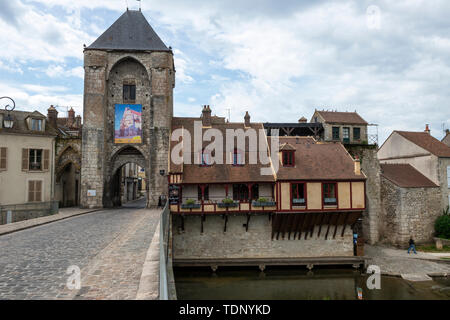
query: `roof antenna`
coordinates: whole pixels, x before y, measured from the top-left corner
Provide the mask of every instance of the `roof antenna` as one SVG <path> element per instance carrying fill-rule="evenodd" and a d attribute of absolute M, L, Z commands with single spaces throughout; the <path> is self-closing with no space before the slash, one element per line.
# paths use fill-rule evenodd
<path fill-rule="evenodd" d="M 139 11 L 141 11 L 141 0 L 135 0 L 139 2 Z"/>
<path fill-rule="evenodd" d="M 126 10 L 128 11 L 129 10 L 128 1 L 129 0 L 125 0 L 126 4 Z"/>

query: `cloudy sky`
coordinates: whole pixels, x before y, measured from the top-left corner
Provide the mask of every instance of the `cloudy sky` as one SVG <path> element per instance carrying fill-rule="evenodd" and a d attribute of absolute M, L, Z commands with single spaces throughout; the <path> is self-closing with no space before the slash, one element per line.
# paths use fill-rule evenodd
<path fill-rule="evenodd" d="M 226 117 L 230 108 L 232 121 L 242 121 L 245 111 L 249 110 L 253 121 L 297 121 L 302 115 L 310 119 L 315 109 L 330 109 L 344 111 L 358 111 L 369 123 L 378 123 L 381 143 L 393 129 L 420 131 L 429 123 L 434 137 L 443 138 L 442 127 L 450 128 L 450 0 L 348 1 L 254 0 L 141 0 L 144 14 L 165 43 L 174 49 L 177 74 L 174 109 L 177 116 L 199 116 L 202 104 L 210 104 L 215 114 Z M 20 110 L 38 110 L 45 113 L 50 104 L 61 106 L 60 111 L 64 112 L 66 106 L 73 106 L 77 112 L 82 112 L 83 76 L 83 44 L 89 45 L 126 10 L 127 0 L 0 0 L 0 96 L 9 95 L 15 99 Z M 128 0 L 129 9 L 138 9 L 138 1 Z"/>

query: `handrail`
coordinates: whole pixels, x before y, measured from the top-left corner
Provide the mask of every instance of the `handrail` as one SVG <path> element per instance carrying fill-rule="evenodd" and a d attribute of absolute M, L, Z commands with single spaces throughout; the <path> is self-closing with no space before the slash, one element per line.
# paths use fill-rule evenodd
<path fill-rule="evenodd" d="M 169 245 L 168 247 L 169 239 L 169 230 L 170 232 L 169 223 L 170 212 L 169 207 L 169 203 L 167 202 L 160 216 L 160 251 L 160 275 L 159 279 L 160 285 L 160 289 L 159 300 L 169 300 L 168 289 L 168 280 L 167 271 L 168 253 Z"/>

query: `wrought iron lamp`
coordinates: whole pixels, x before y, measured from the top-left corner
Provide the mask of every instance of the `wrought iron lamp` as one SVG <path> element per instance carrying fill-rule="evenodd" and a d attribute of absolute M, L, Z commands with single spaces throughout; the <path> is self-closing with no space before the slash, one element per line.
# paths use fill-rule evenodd
<path fill-rule="evenodd" d="M 14 123 L 14 120 L 10 112 L 14 110 L 15 108 L 15 102 L 12 98 L 8 97 L 4 96 L 6 97 L 0 97 L 0 100 L 4 99 L 8 99 L 12 101 L 13 105 L 11 107 L 8 103 L 5 107 L 5 111 L 6 109 L 7 113 L 4 119 L 4 127 L 9 129 L 13 127 Z"/>

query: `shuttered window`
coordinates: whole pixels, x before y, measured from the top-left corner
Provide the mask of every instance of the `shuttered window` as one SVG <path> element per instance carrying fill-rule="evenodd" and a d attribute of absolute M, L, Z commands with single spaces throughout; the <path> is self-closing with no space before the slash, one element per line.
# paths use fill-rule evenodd
<path fill-rule="evenodd" d="M 447 176 L 448 184 L 448 188 L 450 188 L 450 166 L 447 166 Z"/>
<path fill-rule="evenodd" d="M 45 149 L 43 153 L 44 153 L 43 168 L 44 171 L 48 171 L 49 169 L 49 157 L 50 155 L 49 150 Z"/>
<path fill-rule="evenodd" d="M 27 149 L 22 149 L 22 171 L 28 171 L 29 169 L 29 150 Z"/>
<path fill-rule="evenodd" d="M 28 202 L 41 202 L 42 200 L 42 181 L 28 181 Z"/>
<path fill-rule="evenodd" d="M 1 147 L 0 150 L 0 170 L 6 170 L 7 168 L 7 148 L 5 147 Z"/>

